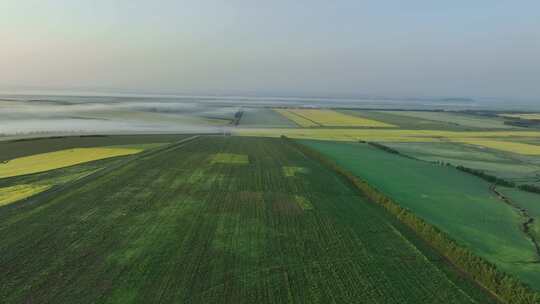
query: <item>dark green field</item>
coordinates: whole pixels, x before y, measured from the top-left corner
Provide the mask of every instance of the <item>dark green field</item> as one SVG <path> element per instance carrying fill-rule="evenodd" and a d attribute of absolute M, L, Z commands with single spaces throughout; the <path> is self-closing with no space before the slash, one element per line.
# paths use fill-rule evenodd
<path fill-rule="evenodd" d="M 53 195 L 39 195 L 13 208 L 0 208 L 0 298 L 3 303 L 332 303 L 491 303 L 484 293 L 448 265 L 443 259 L 375 204 L 368 202 L 340 178 L 280 139 L 265 139 L 205 136 L 189 142 L 154 149 L 113 164 L 106 169 L 68 184 Z"/>

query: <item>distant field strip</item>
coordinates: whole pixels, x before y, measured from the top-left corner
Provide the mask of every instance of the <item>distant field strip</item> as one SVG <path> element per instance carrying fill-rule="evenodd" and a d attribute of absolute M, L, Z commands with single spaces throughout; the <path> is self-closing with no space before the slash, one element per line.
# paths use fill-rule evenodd
<path fill-rule="evenodd" d="M 0 207 L 23 199 L 44 191 L 50 188 L 50 185 L 40 185 L 22 184 L 24 185 L 19 185 L 1 188 L 0 189 Z"/>
<path fill-rule="evenodd" d="M 461 139 L 456 139 L 457 142 L 469 144 L 503 151 L 521 154 L 526 155 L 540 155 L 540 146 L 531 144 L 512 142 L 496 140 L 477 138 L 463 138 Z"/>
<path fill-rule="evenodd" d="M 0 163 L 0 178 L 10 177 L 41 172 L 75 165 L 96 160 L 114 157 L 134 154 L 143 151 L 142 149 L 130 148 L 75 148 L 73 149 L 63 150 L 59 151 L 39 154 L 17 158 L 6 162 Z"/>
<path fill-rule="evenodd" d="M 469 127 L 491 129 L 507 129 L 512 127 L 504 124 L 504 120 L 502 119 L 481 117 L 459 113 L 445 112 L 421 111 L 382 111 L 383 113 L 387 113 L 397 115 L 442 122 L 452 125 L 459 125 Z"/>
<path fill-rule="evenodd" d="M 440 141 L 441 139 L 460 138 L 481 138 L 512 139 L 521 137 L 526 138 L 533 138 L 540 137 L 540 131 L 462 131 L 464 132 L 452 131 L 422 130 L 405 130 L 401 129 L 397 130 L 379 129 L 334 129 L 290 128 L 258 129 L 254 128 L 250 129 L 239 129 L 233 130 L 236 135 L 253 136 L 276 137 L 284 135 L 294 138 L 311 138 L 325 140 L 354 141 L 361 140 L 399 142 L 408 142 L 412 141 L 427 142 Z"/>
<path fill-rule="evenodd" d="M 286 111 L 290 114 L 298 116 L 312 123 L 328 127 L 360 127 L 383 128 L 397 127 L 394 125 L 370 119 L 349 115 L 331 110 L 309 109 L 287 109 Z"/>
<path fill-rule="evenodd" d="M 310 120 L 298 115 L 293 112 L 289 110 L 283 109 L 273 109 L 277 112 L 295 123 L 301 127 L 316 127 L 320 126 L 320 125 Z"/>
<path fill-rule="evenodd" d="M 528 120 L 540 120 L 540 113 L 528 113 L 524 114 L 501 114 L 498 116 L 512 118 L 516 118 Z"/>

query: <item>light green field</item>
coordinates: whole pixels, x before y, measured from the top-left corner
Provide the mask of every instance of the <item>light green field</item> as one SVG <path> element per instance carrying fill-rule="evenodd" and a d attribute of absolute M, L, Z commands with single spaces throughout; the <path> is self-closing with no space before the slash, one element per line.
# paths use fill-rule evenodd
<path fill-rule="evenodd" d="M 512 154 L 496 150 L 483 148 L 472 145 L 466 145 L 458 143 L 446 142 L 432 143 L 384 143 L 388 146 L 401 152 L 402 153 L 422 160 L 449 163 L 456 166 L 459 165 L 484 171 L 489 174 L 505 179 L 520 183 L 524 182 L 531 183 L 538 179 L 537 173 L 540 173 L 540 166 L 528 157 L 519 158 Z"/>
<path fill-rule="evenodd" d="M 498 191 L 499 191 L 509 198 L 512 202 L 520 207 L 525 209 L 527 212 L 534 220 L 531 226 L 531 231 L 537 240 L 540 241 L 540 196 L 539 194 L 523 191 L 519 189 L 514 188 L 502 187 L 497 187 Z"/>
<path fill-rule="evenodd" d="M 419 111 L 385 111 L 382 113 L 387 113 L 404 116 L 415 118 L 437 121 L 466 127 L 488 129 L 511 129 L 516 128 L 504 124 L 504 119 L 492 118 L 475 116 L 466 114 L 445 112 Z"/>
<path fill-rule="evenodd" d="M 336 143 L 321 141 L 300 141 L 330 157 L 340 165 L 368 182 L 391 197 L 398 203 L 439 228 L 461 243 L 507 272 L 518 276 L 535 288 L 540 290 L 540 265 L 533 263 L 539 259 L 534 246 L 530 240 L 520 229 L 522 218 L 516 210 L 499 199 L 489 188 L 489 184 L 478 178 L 459 171 L 451 167 L 437 165 L 410 159 L 373 148 L 365 144 L 353 143 Z"/>
<path fill-rule="evenodd" d="M 491 139 L 469 138 L 462 138 L 460 139 L 453 139 L 453 140 L 461 143 L 470 144 L 493 149 L 509 152 L 525 155 L 540 155 L 540 145 L 536 145 L 523 143 L 495 140 Z"/>
<path fill-rule="evenodd" d="M 283 168 L 283 172 L 286 177 L 293 177 L 299 175 L 297 174 L 305 173 L 303 174 L 307 173 L 307 169 L 302 167 L 296 167 L 286 166 L 284 167 Z"/>

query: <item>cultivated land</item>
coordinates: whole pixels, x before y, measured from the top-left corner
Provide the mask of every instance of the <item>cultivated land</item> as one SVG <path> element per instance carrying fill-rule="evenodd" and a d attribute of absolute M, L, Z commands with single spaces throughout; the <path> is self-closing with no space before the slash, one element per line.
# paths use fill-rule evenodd
<path fill-rule="evenodd" d="M 398 129 L 394 130 L 376 129 L 371 130 L 365 129 L 331 129 L 317 128 L 265 129 L 253 128 L 251 129 L 237 129 L 233 132 L 238 135 L 249 136 L 278 137 L 284 135 L 288 137 L 299 139 L 312 139 L 338 141 L 366 141 L 389 142 L 410 142 L 414 143 L 423 142 L 446 142 L 451 141 L 471 144 L 524 155 L 537 155 L 539 145 L 519 143 L 513 143 L 517 140 L 540 138 L 540 132 L 536 131 L 465 131 L 459 132 L 455 131 L 433 130 L 406 130 Z"/>
<path fill-rule="evenodd" d="M 202 137 L 189 141 L 156 148 L 139 154 L 100 161 L 104 169 L 33 197 L 28 201 L 0 208 L 0 297 L 6 303 L 34 302 L 75 303 L 120 303 L 137 301 L 143 303 L 284 303 L 491 303 L 490 299 L 452 269 L 444 260 L 376 204 L 367 201 L 340 178 L 281 139 L 257 139 L 233 137 Z M 40 174 L 51 174 L 91 165 L 89 163 Z M 6 185 L 33 175 L 0 180 Z"/>
<path fill-rule="evenodd" d="M 490 189 L 490 184 L 478 178 L 459 171 L 452 167 L 442 166 L 415 160 L 382 151 L 364 144 L 354 143 L 336 143 L 320 141 L 302 141 L 302 143 L 317 150 L 333 159 L 341 166 L 349 170 L 392 198 L 400 205 L 410 210 L 425 220 L 446 232 L 449 236 L 507 272 L 519 277 L 534 288 L 539 289 L 540 283 L 540 267 L 536 262 L 540 259 L 536 248 L 529 236 L 519 228 L 526 220 L 519 210 L 503 201 Z"/>
<path fill-rule="evenodd" d="M 466 145 L 452 142 L 430 143 L 386 143 L 384 144 L 402 153 L 425 161 L 436 162 L 449 163 L 455 166 L 461 165 L 466 167 L 478 169 L 490 174 L 518 184 L 534 184 L 539 180 L 537 175 L 540 171 L 540 166 L 536 157 L 528 157 L 493 149 L 487 149 L 483 147 L 475 145 Z"/>
<path fill-rule="evenodd" d="M 87 149 L 138 150 L 134 154 L 86 160 L 76 155 L 76 163 L 65 163 L 69 158 L 59 157 L 56 166 L 52 158 L 27 166 L 42 169 L 0 179 L 0 298 L 2 303 L 120 303 L 124 302 L 235 303 L 492 303 L 490 299 L 460 271 L 466 270 L 475 275 L 474 268 L 456 269 L 417 236 L 423 233 L 413 225 L 414 233 L 378 205 L 366 200 L 348 181 L 314 159 L 306 158 L 291 141 L 271 137 L 287 136 L 330 157 L 411 212 L 440 229 L 463 246 L 540 291 L 539 248 L 535 245 L 540 237 L 540 195 L 490 182 L 445 164 L 459 165 L 524 186 L 540 186 L 540 132 L 532 121 L 523 126 L 517 117 L 504 117 L 493 111 L 443 112 L 336 109 L 274 108 L 282 105 L 224 105 L 213 101 L 201 104 L 141 103 L 135 111 L 125 109 L 79 112 L 74 116 L 106 123 L 119 118 L 123 123 L 150 126 L 153 131 L 170 126 L 224 125 L 213 133 L 243 136 L 152 135 L 116 136 L 98 135 L 0 141 L 0 167 L 23 160 Z"/>
<path fill-rule="evenodd" d="M 186 137 L 188 135 L 169 134 L 171 135 L 156 134 L 151 135 L 112 135 L 82 136 L 72 136 L 41 138 L 13 140 L 9 141 L 0 141 L 0 162 L 20 157 L 31 155 L 75 148 L 112 146 L 119 145 L 134 145 L 160 143 L 169 143 L 174 142 Z"/>
<path fill-rule="evenodd" d="M 21 184 L 17 185 L 3 188 L 0 188 L 0 207 L 26 198 L 49 189 L 51 187 L 48 185 L 34 185 Z"/>
<path fill-rule="evenodd" d="M 526 113 L 524 114 L 499 114 L 499 116 L 504 117 L 514 118 L 530 120 L 540 120 L 540 114 L 536 113 Z"/>
<path fill-rule="evenodd" d="M 265 128 L 274 128 L 295 127 L 298 125 L 282 115 L 271 109 L 267 108 L 243 108 L 243 114 L 239 124 L 240 127 L 244 127 L 248 128 L 252 127 Z"/>
<path fill-rule="evenodd" d="M 37 173 L 60 168 L 97 160 L 107 158 L 129 155 L 141 152 L 143 149 L 131 148 L 75 148 L 73 149 L 63 150 L 16 158 L 0 163 L 0 178 Z"/>
<path fill-rule="evenodd" d="M 293 120 L 303 127 L 313 126 L 305 122 L 308 121 L 322 127 L 359 127 L 382 128 L 391 128 L 396 126 L 378 121 L 357 116 L 350 115 L 334 111 L 335 110 L 305 109 L 290 109 L 284 110 L 282 109 L 278 112 Z"/>
<path fill-rule="evenodd" d="M 275 111 L 284 117 L 288 119 L 296 124 L 301 127 L 318 127 L 321 125 L 313 121 L 308 119 L 302 116 L 296 114 L 294 111 L 286 109 L 274 109 Z"/>
<path fill-rule="evenodd" d="M 346 114 L 375 120 L 394 125 L 402 129 L 408 129 L 415 130 L 413 129 L 434 130 L 456 130 L 460 131 L 465 130 L 468 128 L 448 122 L 424 119 L 416 117 L 411 117 L 403 115 L 399 115 L 399 111 L 395 114 L 388 111 L 364 110 L 340 110 L 338 111 Z"/>
<path fill-rule="evenodd" d="M 450 112 L 416 111 L 387 111 L 383 112 L 402 116 L 443 122 L 465 127 L 488 129 L 509 129 L 513 127 L 504 124 L 504 119 L 481 117 L 475 115 Z"/>
<path fill-rule="evenodd" d="M 462 143 L 475 145 L 494 149 L 504 151 L 525 155 L 540 155 L 540 145 L 536 145 L 530 144 L 513 142 L 496 140 L 481 138 L 465 138 L 463 139 L 453 139 L 456 141 Z"/>

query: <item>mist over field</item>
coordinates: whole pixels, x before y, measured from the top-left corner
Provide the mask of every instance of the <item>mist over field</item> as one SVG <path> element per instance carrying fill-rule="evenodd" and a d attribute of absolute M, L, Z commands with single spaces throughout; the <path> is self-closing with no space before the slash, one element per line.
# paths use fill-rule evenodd
<path fill-rule="evenodd" d="M 525 101 L 517 102 L 507 102 L 503 99 L 441 98 L 395 98 L 377 97 L 358 99 L 282 97 L 262 97 L 206 96 L 183 97 L 134 95 L 130 96 L 99 96 L 43 95 L 0 95 L 0 134 L 4 136 L 43 136 L 59 134 L 102 134 L 155 133 L 220 133 L 230 131 L 235 114 L 239 111 L 251 112 L 266 107 L 295 107 L 320 108 L 335 107 L 347 109 L 394 109 L 455 111 L 464 110 L 484 110 L 531 111 L 540 109 L 540 104 Z"/>
<path fill-rule="evenodd" d="M 226 121 L 236 113 L 237 108 L 231 107 L 210 108 L 193 103 L 183 102 L 135 101 L 98 102 L 78 101 L 71 102 L 45 101 L 0 101 L 0 135 L 31 135 L 65 133 L 79 134 L 98 133 L 116 134 L 133 133 L 208 133 L 221 132 L 226 129 Z"/>

